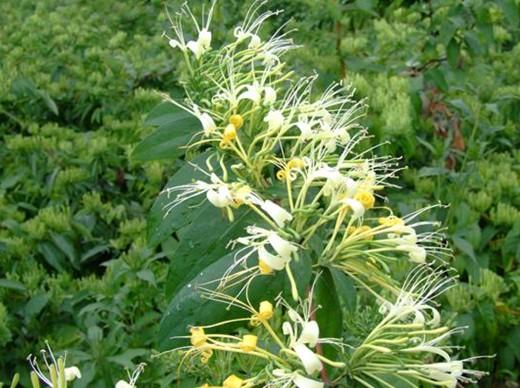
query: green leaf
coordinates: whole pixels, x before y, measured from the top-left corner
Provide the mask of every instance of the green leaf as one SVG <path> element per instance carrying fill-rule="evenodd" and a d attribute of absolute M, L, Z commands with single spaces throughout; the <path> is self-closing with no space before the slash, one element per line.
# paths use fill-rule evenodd
<path fill-rule="evenodd" d="M 33 317 L 39 314 L 44 308 L 47 304 L 49 300 L 49 298 L 47 294 L 43 293 L 34 296 L 29 300 L 25 306 L 25 315 L 29 318 Z"/>
<path fill-rule="evenodd" d="M 136 273 L 136 276 L 140 279 L 145 281 L 153 285 L 156 285 L 156 279 L 154 273 L 149 269 L 142 269 Z"/>
<path fill-rule="evenodd" d="M 335 268 L 328 268 L 331 274 L 334 281 L 334 285 L 340 300 L 349 312 L 355 313 L 356 309 L 357 301 L 357 291 L 351 278 L 341 271 Z"/>
<path fill-rule="evenodd" d="M 199 207 L 195 217 L 189 225 L 178 231 L 178 237 L 180 241 L 173 254 L 166 285 L 166 296 L 171 297 L 198 273 L 228 252 L 226 248 L 230 241 L 245 234 L 244 230 L 246 226 L 252 224 L 253 214 L 250 209 L 239 209 L 235 215 L 235 220 L 231 223 L 224 218 L 220 209 L 210 205 Z"/>
<path fill-rule="evenodd" d="M 0 279 L 0 287 L 20 291 L 26 291 L 26 288 L 24 284 L 20 282 L 15 280 L 5 279 Z"/>
<path fill-rule="evenodd" d="M 323 268 L 321 273 L 318 277 L 314 292 L 314 297 L 315 303 L 318 308 L 316 312 L 316 319 L 320 328 L 320 337 L 337 338 L 342 338 L 342 325 L 343 319 L 341 306 L 335 286 L 333 276 L 328 268 Z M 329 346 L 324 345 L 324 354 L 329 357 L 333 356 L 335 352 L 335 349 Z"/>
<path fill-rule="evenodd" d="M 509 23 L 511 28 L 515 28 L 518 26 L 520 19 L 520 8 L 515 0 L 498 0 L 497 3 L 504 13 L 505 16 Z"/>
<path fill-rule="evenodd" d="M 459 56 L 459 47 L 455 39 L 452 38 L 449 42 L 446 49 L 447 51 L 447 60 L 451 67 L 456 68 L 458 64 Z"/>
<path fill-rule="evenodd" d="M 135 364 L 132 361 L 134 358 L 144 356 L 149 352 L 145 349 L 137 348 L 135 349 L 127 349 L 121 354 L 114 356 L 107 357 L 108 361 L 118 364 L 125 368 L 131 369 L 135 368 Z"/>
<path fill-rule="evenodd" d="M 51 234 L 51 238 L 54 243 L 69 259 L 69 260 L 75 269 L 79 269 L 78 256 L 75 248 L 71 240 L 67 237 L 56 233 Z"/>
<path fill-rule="evenodd" d="M 65 271 L 65 257 L 61 250 L 60 250 L 53 244 L 49 242 L 43 242 L 38 245 L 38 250 L 43 256 L 49 265 L 50 265 L 56 270 L 60 272 Z"/>
<path fill-rule="evenodd" d="M 148 243 L 150 247 L 154 247 L 169 237 L 176 231 L 183 227 L 190 224 L 200 211 L 205 211 L 204 207 L 209 208 L 211 205 L 206 202 L 202 204 L 200 203 L 205 200 L 205 196 L 201 196 L 185 202 L 177 206 L 167 214 L 165 208 L 174 198 L 173 196 L 169 197 L 167 193 L 163 191 L 159 195 L 151 209 L 148 219 L 147 231 L 148 237 Z M 173 177 L 167 183 L 166 188 L 190 183 L 198 179 L 208 181 L 207 177 L 193 165 L 199 166 L 206 170 L 205 162 L 210 153 L 204 153 L 199 155 L 191 163 L 185 163 Z M 214 170 L 218 173 L 218 168 Z"/>
<path fill-rule="evenodd" d="M 231 252 L 212 264 L 203 271 L 199 273 L 175 295 L 169 304 L 161 321 L 160 326 L 158 340 L 160 350 L 172 349 L 185 343 L 187 341 L 172 337 L 187 335 L 190 326 L 213 324 L 224 320 L 247 316 L 250 314 L 236 307 L 202 298 L 199 292 L 199 287 L 210 288 L 215 286 L 215 280 L 220 279 L 234 261 L 235 252 Z M 283 288 L 285 275 L 281 272 L 274 276 L 264 276 L 256 278 L 249 287 L 249 299 L 255 307 L 263 300 L 272 300 Z M 227 325 L 218 327 L 219 332 L 227 332 L 237 326 Z M 235 295 L 239 288 L 227 290 L 230 295 Z"/>
<path fill-rule="evenodd" d="M 139 143 L 135 148 L 132 155 L 136 159 L 142 161 L 158 160 L 163 159 L 174 159 L 184 154 L 185 150 L 181 147 L 187 145 L 195 133 L 200 130 L 201 124 L 199 120 L 191 114 L 169 103 L 170 108 L 165 107 L 161 108 L 162 114 L 157 114 L 145 122 L 150 125 L 159 125 L 158 129 Z"/>

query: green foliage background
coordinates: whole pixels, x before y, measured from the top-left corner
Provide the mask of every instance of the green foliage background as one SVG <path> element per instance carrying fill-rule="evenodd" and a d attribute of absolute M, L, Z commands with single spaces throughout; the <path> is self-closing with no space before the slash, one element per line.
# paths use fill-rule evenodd
<path fill-rule="evenodd" d="M 0 380 L 6 380 L 17 371 L 27 378 L 25 356 L 38 350 L 47 338 L 55 349 L 67 349 L 70 363 L 79 364 L 84 376 L 75 386 L 104 387 L 125 376 L 124 370 L 144 360 L 149 362 L 141 381 L 142 386 L 164 386 L 175 380 L 175 361 L 163 356 L 150 362 L 151 349 L 155 348 L 159 321 L 168 301 L 163 294 L 175 239 L 168 239 L 159 250 L 148 247 L 146 239 L 146 216 L 154 200 L 178 162 L 174 159 L 157 162 L 138 162 L 130 157 L 132 148 L 153 129 L 144 124 L 144 117 L 159 100 L 153 90 L 176 92 L 175 80 L 182 71 L 161 34 L 167 25 L 162 1 L 6 0 L 0 6 L 0 293 Z M 452 319 L 469 328 L 460 340 L 470 354 L 497 354 L 495 359 L 481 361 L 478 366 L 492 373 L 483 385 L 515 383 L 520 363 L 520 152 L 520 6 L 518 0 L 456 2 L 444 0 L 426 2 L 361 0 L 354 1 L 272 0 L 268 6 L 286 11 L 268 27 L 275 29 L 287 22 L 286 29 L 297 28 L 294 39 L 307 47 L 290 54 L 296 71 L 317 70 L 324 85 L 343 77 L 356 86 L 359 98 L 367 98 L 370 107 L 365 120 L 378 141 L 388 141 L 381 151 L 403 156 L 403 163 L 411 167 L 403 173 L 402 189 L 390 194 L 402 211 L 437 201 L 452 204 L 435 215 L 446 223 L 455 255 L 453 263 L 461 275 L 461 284 L 447 294 L 444 305 Z M 232 28 L 246 11 L 247 4 L 234 0 L 219 1 L 213 32 L 217 41 L 232 36 Z M 174 10 L 181 1 L 167 3 Z M 204 2 L 193 2 L 196 9 Z"/>

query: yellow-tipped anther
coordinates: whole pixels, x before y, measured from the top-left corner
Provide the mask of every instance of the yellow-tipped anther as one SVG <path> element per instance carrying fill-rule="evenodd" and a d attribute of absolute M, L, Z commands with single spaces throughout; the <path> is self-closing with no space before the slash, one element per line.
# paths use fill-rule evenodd
<path fill-rule="evenodd" d="M 30 375 L 32 386 L 32 388 L 39 388 L 41 387 L 38 376 L 37 376 L 36 372 L 32 371 Z"/>
<path fill-rule="evenodd" d="M 238 130 L 239 129 L 243 126 L 244 120 L 242 116 L 238 114 L 235 114 L 230 117 L 229 122 L 231 124 Z"/>
<path fill-rule="evenodd" d="M 223 388 L 238 388 L 242 387 L 243 383 L 243 380 L 235 375 L 231 375 L 225 379 L 223 383 Z"/>
<path fill-rule="evenodd" d="M 268 320 L 272 318 L 273 314 L 273 308 L 272 304 L 268 301 L 262 301 L 260 304 L 259 310 L 258 317 L 263 320 Z"/>
<path fill-rule="evenodd" d="M 259 259 L 259 261 L 258 266 L 261 274 L 266 275 L 270 274 L 274 271 L 273 270 L 267 263 L 266 264 L 263 260 Z"/>
<path fill-rule="evenodd" d="M 242 340 L 239 344 L 240 349 L 245 352 L 250 352 L 256 349 L 258 337 L 254 335 L 244 335 L 243 339 Z"/>
<path fill-rule="evenodd" d="M 190 330 L 191 335 L 190 340 L 191 344 L 196 347 L 199 347 L 205 344 L 206 344 L 207 338 L 203 328 L 199 327 L 192 327 Z"/>
<path fill-rule="evenodd" d="M 404 221 L 400 218 L 395 216 L 389 216 L 387 217 L 382 217 L 378 219 L 379 224 L 386 226 L 393 226 L 400 225 L 404 225 Z"/>
<path fill-rule="evenodd" d="M 286 173 L 284 170 L 279 170 L 276 174 L 277 179 L 281 181 L 286 179 L 287 174 Z"/>
<path fill-rule="evenodd" d="M 370 209 L 370 208 L 374 207 L 375 201 L 375 197 L 370 192 L 366 191 L 362 191 L 362 192 L 356 194 L 354 198 L 355 199 L 361 203 L 365 209 Z"/>
<path fill-rule="evenodd" d="M 296 158 L 298 157 L 292 159 L 287 163 L 287 167 L 289 170 L 294 169 L 300 169 L 304 167 L 305 165 L 304 161 L 300 158 Z"/>

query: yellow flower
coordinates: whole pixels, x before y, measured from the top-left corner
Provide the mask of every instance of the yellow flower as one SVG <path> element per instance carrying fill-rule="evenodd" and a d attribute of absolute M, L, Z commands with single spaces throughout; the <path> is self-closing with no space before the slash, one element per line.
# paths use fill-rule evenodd
<path fill-rule="evenodd" d="M 272 274 L 273 270 L 267 263 L 266 264 L 263 260 L 259 259 L 259 261 L 258 266 L 261 274 L 264 275 Z"/>
<path fill-rule="evenodd" d="M 242 387 L 243 382 L 244 381 L 235 375 L 231 375 L 225 379 L 223 383 L 223 388 L 238 388 Z"/>
<path fill-rule="evenodd" d="M 206 349 L 200 353 L 200 359 L 203 364 L 206 364 L 212 356 L 213 354 L 213 350 L 211 349 Z"/>
<path fill-rule="evenodd" d="M 239 344 L 240 349 L 244 351 L 245 352 L 250 352 L 256 349 L 258 337 L 254 335 L 244 335 L 243 339 L 242 340 Z"/>
<path fill-rule="evenodd" d="M 263 320 L 269 320 L 273 315 L 273 308 L 272 304 L 268 301 L 262 301 L 260 304 L 259 312 L 258 317 Z"/>
<path fill-rule="evenodd" d="M 374 236 L 370 233 L 366 233 L 371 231 L 371 228 L 367 225 L 363 225 L 359 227 L 351 226 L 347 229 L 347 234 L 350 235 L 354 235 L 365 234 L 364 238 L 368 240 L 372 240 Z"/>
<path fill-rule="evenodd" d="M 303 168 L 305 164 L 303 160 L 300 158 L 296 158 L 298 157 L 291 159 L 287 164 L 287 169 L 291 170 L 292 169 L 298 169 Z"/>
<path fill-rule="evenodd" d="M 223 137 L 219 145 L 223 148 L 230 144 L 237 136 L 236 127 L 232 124 L 228 124 L 225 128 L 223 133 Z"/>
<path fill-rule="evenodd" d="M 267 321 L 273 317 L 273 308 L 272 304 L 268 301 L 262 301 L 259 308 L 259 312 L 254 314 L 251 318 L 250 323 L 253 326 L 259 326 L 262 322 L 266 322 Z"/>
<path fill-rule="evenodd" d="M 383 217 L 379 218 L 378 220 L 379 224 L 390 227 L 393 226 L 400 225 L 404 225 L 404 221 L 400 218 L 392 215 L 393 216 Z"/>
<path fill-rule="evenodd" d="M 279 170 L 276 174 L 277 179 L 281 181 L 286 179 L 287 175 L 285 171 L 283 170 Z"/>
<path fill-rule="evenodd" d="M 357 193 L 354 198 L 354 199 L 358 201 L 362 204 L 365 209 L 369 209 L 373 207 L 374 207 L 375 202 L 375 198 L 370 192 L 366 191 L 362 191 L 362 192 Z"/>
<path fill-rule="evenodd" d="M 243 126 L 244 121 L 242 116 L 238 114 L 235 114 L 230 117 L 229 122 L 231 124 L 238 130 L 239 129 Z"/>
<path fill-rule="evenodd" d="M 191 335 L 190 340 L 191 344 L 195 347 L 199 347 L 206 344 L 207 338 L 208 338 L 205 334 L 204 329 L 200 327 L 192 327 L 190 330 Z"/>

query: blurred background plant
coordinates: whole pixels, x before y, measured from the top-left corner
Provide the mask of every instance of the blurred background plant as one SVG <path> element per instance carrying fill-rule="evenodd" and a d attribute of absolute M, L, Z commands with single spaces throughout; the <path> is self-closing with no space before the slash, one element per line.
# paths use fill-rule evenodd
<path fill-rule="evenodd" d="M 4 350 L 0 359 L 0 380 L 8 381 L 18 371 L 24 386 L 28 384 L 27 355 L 42 347 L 46 338 L 54 349 L 67 349 L 72 364 L 79 366 L 84 377 L 73 386 L 109 387 L 151 354 L 165 302 L 163 290 L 169 259 L 146 246 L 145 235 L 147 211 L 177 161 L 137 162 L 128 157 L 133 146 L 151 130 L 142 124 L 144 116 L 158 101 L 153 89 L 175 93 L 174 80 L 180 71 L 161 35 L 166 25 L 163 1 L 156 1 L 6 0 L 0 6 L 0 233 L 0 345 Z M 299 29 L 293 37 L 307 47 L 291 53 L 296 72 L 318 71 L 323 86 L 341 77 L 355 84 L 359 98 L 367 98 L 370 109 L 364 121 L 378 141 L 389 141 L 382 152 L 403 155 L 403 163 L 409 166 L 400 182 L 406 189 L 388 194 L 403 212 L 434 201 L 452 204 L 449 209 L 439 209 L 437 218 L 447 222 L 448 234 L 456 251 L 453 263 L 461 275 L 461 284 L 446 295 L 454 319 L 468 327 L 461 343 L 473 354 L 497 354 L 496 359 L 483 359 L 477 367 L 492 373 L 480 386 L 516 386 L 520 361 L 520 188 L 520 23 L 520 6 L 517 0 L 455 2 L 446 0 L 424 2 L 361 0 L 354 1 L 270 0 L 269 7 L 285 9 L 283 15 L 271 21 L 271 28 Z M 232 27 L 243 17 L 249 2 L 228 0 L 218 2 L 213 32 L 217 40 L 232 33 Z M 144 386 L 164 386 L 173 380 L 175 371 L 164 357 L 150 363 L 139 381 Z M 182 1 L 168 1 L 172 10 L 178 9 Z M 195 9 L 207 1 L 193 1 Z"/>

